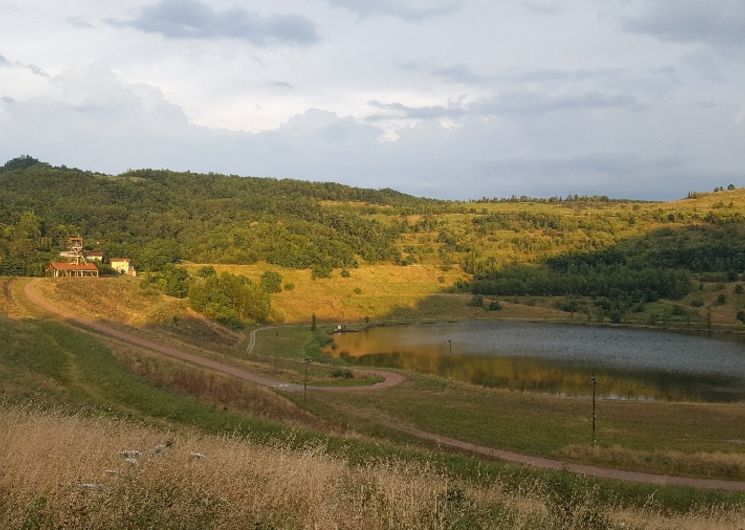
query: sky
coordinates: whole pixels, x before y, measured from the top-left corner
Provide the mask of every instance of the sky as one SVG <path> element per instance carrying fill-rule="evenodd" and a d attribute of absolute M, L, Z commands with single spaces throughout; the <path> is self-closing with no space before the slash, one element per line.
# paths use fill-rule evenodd
<path fill-rule="evenodd" d="M 421 196 L 456 199 L 520 195 L 543 196 L 589 194 L 646 199 L 670 199 L 721 185 L 745 186 L 745 0 L 128 0 L 0 0 L 0 163 L 25 153 L 54 164 L 116 174 L 130 169 L 157 168 L 338 182 L 372 188 L 388 187 Z"/>

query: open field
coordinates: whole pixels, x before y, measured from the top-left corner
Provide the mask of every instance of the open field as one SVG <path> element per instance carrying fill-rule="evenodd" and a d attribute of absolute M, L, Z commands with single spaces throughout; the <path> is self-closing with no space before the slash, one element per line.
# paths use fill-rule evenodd
<path fill-rule="evenodd" d="M 27 409 L 0 409 L 0 420 L 6 428 L 0 434 L 0 453 L 6 465 L 0 483 L 6 501 L 0 504 L 0 517 L 5 528 L 217 528 L 221 529 L 268 528 L 286 529 L 321 528 L 377 529 L 483 528 L 562 529 L 570 528 L 729 529 L 744 515 L 740 507 L 713 507 L 670 516 L 652 505 L 639 509 L 601 500 L 597 490 L 536 483 L 514 492 L 510 485 L 498 480 L 485 484 L 456 479 L 432 466 L 390 459 L 358 465 L 328 453 L 322 444 L 296 449 L 283 444 L 261 445 L 233 436 L 210 436 L 192 432 L 168 432 L 123 422 L 37 412 Z"/>
<path fill-rule="evenodd" d="M 616 468 L 704 477 L 716 477 L 745 480 L 745 441 L 742 430 L 745 419 L 745 404 L 704 404 L 602 400 L 598 404 L 598 447 L 592 449 L 590 399 L 556 397 L 467 386 L 427 377 L 410 376 L 407 382 L 382 394 L 339 398 L 335 396 L 312 397 L 311 410 L 334 417 L 343 417 L 353 426 L 365 432 L 377 432 L 376 418 L 389 418 L 391 425 L 408 425 L 475 443 L 580 462 L 591 462 Z M 399 436 L 389 430 L 388 435 Z"/>
<path fill-rule="evenodd" d="M 286 289 L 272 296 L 274 319 L 280 322 L 309 322 L 312 314 L 323 321 L 362 321 L 366 317 L 373 319 L 384 317 L 396 311 L 416 308 L 418 302 L 453 286 L 456 281 L 466 277 L 459 269 L 454 268 L 446 272 L 435 266 L 415 265 L 405 267 L 385 264 L 371 265 L 362 265 L 358 268 L 348 269 L 349 277 L 343 277 L 339 270 L 334 270 L 330 278 L 312 279 L 311 270 L 281 268 L 262 263 L 252 265 L 212 265 L 219 272 L 225 271 L 245 276 L 257 282 L 264 271 L 271 270 L 281 273 L 284 286 L 292 285 L 291 289 Z M 187 264 L 186 268 L 193 272 L 203 265 Z"/>
<path fill-rule="evenodd" d="M 414 376 L 408 382 L 375 395 L 355 396 L 314 395 L 308 404 L 317 416 L 358 428 L 365 432 L 375 433 L 375 415 L 408 425 L 486 445 L 528 452 L 533 454 L 610 465 L 614 467 L 676 474 L 745 479 L 745 445 L 740 426 L 745 424 L 745 404 L 693 404 L 658 402 L 601 401 L 599 439 L 606 452 L 589 450 L 589 405 L 587 399 L 555 397 L 487 389 L 458 384 L 448 384 L 437 378 Z M 301 384 L 303 369 L 302 358 L 307 356 L 320 362 L 312 362 L 309 369 L 310 384 L 349 383 L 363 384 L 373 382 L 362 379 L 349 381 L 330 377 L 336 362 L 325 359 L 318 348 L 317 337 L 306 328 L 281 327 L 257 332 L 257 346 L 250 355 L 239 349 L 227 354 L 257 372 Z M 157 382 L 169 381 L 168 377 L 154 375 L 162 371 L 145 362 L 134 366 L 130 360 L 129 366 Z M 184 376 L 173 376 L 169 379 L 180 389 L 194 393 L 194 388 L 183 382 Z M 658 447 L 665 447 L 669 454 L 659 454 Z M 70 282 L 77 289 L 84 282 Z M 131 282 L 121 286 L 136 288 Z"/>
<path fill-rule="evenodd" d="M 357 426 L 345 416 L 309 416 L 286 402 L 247 388 L 237 388 L 219 377 L 147 357 L 146 352 L 128 351 L 118 346 L 110 350 L 85 333 L 49 322 L 25 319 L 0 321 L 0 335 L 8 346 L 2 355 L 3 404 L 34 402 L 41 406 L 61 405 L 68 410 L 84 410 L 88 417 L 124 416 L 154 429 L 152 439 L 182 438 L 185 427 L 209 433 L 234 433 L 262 443 L 280 439 L 291 445 L 275 458 L 297 454 L 295 448 L 321 444 L 332 458 L 342 458 L 342 462 L 385 462 L 392 473 L 407 473 L 409 464 L 434 471 L 426 480 L 444 477 L 447 484 L 463 484 L 458 488 L 469 493 L 469 506 L 496 485 L 509 497 L 525 503 L 529 491 L 535 491 L 537 520 L 531 516 L 524 528 L 565 528 L 566 519 L 552 520 L 557 514 L 576 515 L 578 506 L 591 506 L 612 521 L 655 521 L 659 528 L 720 524 L 724 528 L 740 511 L 741 495 L 601 482 L 603 489 L 595 489 L 595 481 L 585 481 L 566 474 L 528 470 L 444 452 L 427 453 L 413 447 L 410 440 L 385 432 L 385 428 L 361 429 L 375 435 L 375 443 L 363 433 L 340 437 L 333 432 Z M 55 516 L 73 518 L 82 512 L 98 518 L 96 507 L 87 504 L 97 493 L 57 479 L 50 493 L 42 481 L 13 492 L 24 501 L 8 507 L 10 517 L 31 517 L 42 528 L 55 526 Z M 179 491 L 180 475 L 170 475 L 170 468 L 158 468 L 161 479 L 156 486 L 128 480 L 126 492 L 141 491 L 156 506 L 191 502 L 194 497 L 182 498 L 173 493 L 165 501 L 158 491 Z M 307 332 L 285 328 L 276 331 L 287 332 L 288 356 L 296 355 L 306 346 Z M 51 470 L 56 478 L 67 476 L 56 471 L 61 465 L 51 458 L 65 454 L 61 447 L 76 451 L 71 444 L 65 444 L 32 464 Z M 121 496 L 121 490 L 108 484 L 104 490 L 105 506 L 131 506 Z M 500 517 L 479 520 L 485 528 L 514 527 L 513 517 L 500 511 Z M 97 445 L 84 440 L 95 427 L 63 436 L 61 440 L 76 439 L 85 447 Z M 661 508 L 643 508 L 653 491 L 660 506 L 675 510 L 675 515 L 661 515 Z M 106 434 L 119 441 L 116 451 L 142 445 L 137 437 L 126 440 Z M 105 454 L 94 469 L 106 468 L 119 457 L 102 448 Z M 70 513 L 71 507 L 69 493 L 82 503 L 83 509 Z M 213 453 L 209 444 L 193 444 L 196 451 Z M 304 424 L 327 430 L 332 435 L 309 431 Z M 101 480 L 76 474 L 75 482 Z M 143 517 L 156 517 L 157 508 L 148 508 Z M 52 424 L 65 424 L 65 417 L 53 416 Z M 24 469 L 29 477 L 40 477 L 39 471 Z M 382 436 L 405 443 L 399 446 L 378 437 Z M 477 509 L 480 515 L 489 511 L 489 503 Z M 706 511 L 690 510 L 694 506 L 707 506 Z M 284 418 L 284 425 L 268 418 Z M 25 423 L 21 430 L 35 431 Z M 137 434 L 137 430 L 127 426 L 128 433 Z M 64 462 L 75 461 L 75 457 L 64 457 Z M 728 508 L 713 508 L 721 502 Z M 232 527 L 226 521 L 217 527 Z M 557 506 L 574 506 L 571 511 Z M 76 467 L 66 466 L 67 474 Z M 273 482 L 262 481 L 266 488 Z"/>

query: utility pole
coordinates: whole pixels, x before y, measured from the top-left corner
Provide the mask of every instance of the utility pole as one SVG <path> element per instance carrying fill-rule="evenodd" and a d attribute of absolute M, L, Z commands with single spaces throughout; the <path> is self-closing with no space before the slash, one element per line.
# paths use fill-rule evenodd
<path fill-rule="evenodd" d="M 593 446 L 597 445 L 596 444 L 596 378 L 594 372 L 591 379 L 593 388 L 592 393 L 592 432 Z"/>
<path fill-rule="evenodd" d="M 278 331 L 275 331 L 274 352 L 274 371 L 277 372 L 278 368 L 278 348 L 277 344 L 278 340 Z"/>
<path fill-rule="evenodd" d="M 308 371 L 308 367 L 310 360 L 308 357 L 304 358 L 304 375 L 303 396 L 303 403 L 305 406 L 307 390 Z"/>

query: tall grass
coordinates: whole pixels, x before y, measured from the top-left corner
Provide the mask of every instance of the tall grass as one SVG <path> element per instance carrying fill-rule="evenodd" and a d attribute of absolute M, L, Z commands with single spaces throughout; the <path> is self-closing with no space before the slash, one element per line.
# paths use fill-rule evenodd
<path fill-rule="evenodd" d="M 449 529 L 496 528 L 554 529 L 669 528 L 734 528 L 745 516 L 745 508 L 715 508 L 667 517 L 651 503 L 646 508 L 621 510 L 599 500 L 592 490 L 540 482 L 510 493 L 499 481 L 477 485 L 455 480 L 433 466 L 389 460 L 354 465 L 314 444 L 295 449 L 286 444 L 260 445 L 236 437 L 166 432 L 122 422 L 34 411 L 28 408 L 0 408 L 0 460 L 4 465 L 0 478 L 0 524 L 3 528 L 48 529 L 55 528 L 138 529 L 142 528 L 291 529 Z"/>

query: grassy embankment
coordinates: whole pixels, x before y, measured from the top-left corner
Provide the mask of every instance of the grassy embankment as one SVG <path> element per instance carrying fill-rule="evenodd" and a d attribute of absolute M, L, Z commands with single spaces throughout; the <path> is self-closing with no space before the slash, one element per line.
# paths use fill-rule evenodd
<path fill-rule="evenodd" d="M 485 445 L 623 468 L 686 475 L 745 479 L 745 447 L 740 426 L 745 423 L 745 406 L 741 404 L 696 404 L 657 402 L 602 401 L 599 410 L 599 449 L 592 448 L 589 437 L 589 401 L 581 398 L 566 399 L 445 383 L 442 379 L 409 374 L 409 381 L 385 392 L 355 396 L 336 396 L 320 394 L 311 398 L 308 404 L 318 416 L 341 422 L 368 433 L 379 433 L 410 442 L 408 437 L 375 421 L 376 414 L 392 423 L 401 423 Z M 249 356 L 241 349 L 228 350 L 225 358 L 237 357 L 252 368 L 300 382 L 303 356 L 324 361 L 313 335 L 307 328 L 285 327 L 258 331 L 255 351 Z M 96 306 L 105 312 L 108 303 L 99 289 L 117 288 L 128 294 L 116 300 L 136 300 L 138 296 L 163 296 L 156 293 L 143 294 L 135 282 L 114 280 L 120 284 L 97 281 L 56 283 L 58 303 L 76 301 L 80 293 L 96 292 L 100 298 Z M 140 356 L 138 363 L 131 363 L 124 355 L 123 360 L 133 369 L 159 384 L 168 384 L 191 393 L 203 394 L 187 375 L 172 375 L 175 369 L 164 369 L 162 360 Z M 333 366 L 321 361 L 310 364 L 310 384 L 328 384 Z"/>
<path fill-rule="evenodd" d="M 602 487 L 566 474 L 525 470 L 450 454 L 431 454 L 386 443 L 372 443 L 360 437 L 342 438 L 291 426 L 307 423 L 305 414 L 281 400 L 256 393 L 244 401 L 216 407 L 225 396 L 210 395 L 210 384 L 200 399 L 187 395 L 188 389 L 158 387 L 130 371 L 120 357 L 143 355 L 133 351 L 111 352 L 86 334 L 46 320 L 0 318 L 0 336 L 7 347 L 2 350 L 2 441 L 4 469 L 0 484 L 6 502 L 0 504 L 1 519 L 8 528 L 94 527 L 98 528 L 185 527 L 243 528 L 253 525 L 265 528 L 307 528 L 337 524 L 349 528 L 568 528 L 611 528 L 623 521 L 630 528 L 694 528 L 699 525 L 725 528 L 742 515 L 742 496 L 604 482 Z M 143 452 L 136 465 L 127 463 L 117 452 L 135 449 Z M 290 425 L 256 417 L 260 414 L 286 418 Z M 194 368 L 191 379 L 207 381 L 210 376 Z M 151 451 L 168 440 L 170 447 L 157 454 Z M 37 410 L 12 404 L 35 402 Z M 62 411 L 84 410 L 84 415 L 70 416 Z M 58 411 L 51 414 L 37 411 L 52 406 Z M 654 492 L 657 500 L 649 503 L 647 496 Z"/>
<path fill-rule="evenodd" d="M 227 411 L 181 392 L 151 386 L 146 380 L 129 372 L 111 351 L 97 344 L 85 334 L 50 322 L 1 320 L 0 333 L 9 345 L 2 357 L 4 398 L 0 413 L 5 428 L 0 436 L 5 466 L 0 485 L 5 502 L 0 505 L 1 519 L 6 528 L 138 528 L 147 527 L 170 528 L 199 527 L 222 528 L 309 528 L 336 525 L 348 528 L 567 528 L 610 528 L 622 522 L 629 528 L 695 528 L 699 525 L 725 528 L 742 515 L 741 496 L 672 488 L 659 488 L 602 482 L 603 487 L 566 474 L 525 470 L 455 455 L 431 454 L 384 443 L 370 443 L 363 438 L 330 436 L 259 419 L 238 404 Z M 143 451 L 136 463 L 127 463 L 119 451 Z M 10 402 L 36 403 L 36 408 L 12 406 Z M 73 416 L 59 410 L 85 410 Z M 40 412 L 54 403 L 57 412 Z M 646 498 L 654 491 L 657 501 Z"/>
<path fill-rule="evenodd" d="M 252 355 L 247 352 L 247 334 L 232 331 L 190 310 L 184 300 L 172 298 L 151 287 L 143 288 L 140 280 L 131 278 L 106 278 L 97 280 L 65 279 L 53 282 L 43 282 L 38 287 L 48 299 L 63 307 L 73 307 L 81 315 L 94 320 L 101 320 L 116 327 L 126 327 L 128 331 L 207 356 L 263 374 L 282 381 L 299 384 L 303 383 L 305 376 L 303 357 L 318 358 L 318 348 L 314 335 L 306 330 L 302 337 L 302 342 L 293 355 L 282 358 Z M 308 371 L 308 385 L 334 386 L 365 385 L 380 381 L 378 377 L 358 374 L 350 378 L 346 372 L 341 373 L 335 363 L 310 364 Z M 140 361 L 133 369 L 141 373 L 158 377 L 157 358 Z M 183 377 L 173 375 L 177 380 Z"/>

